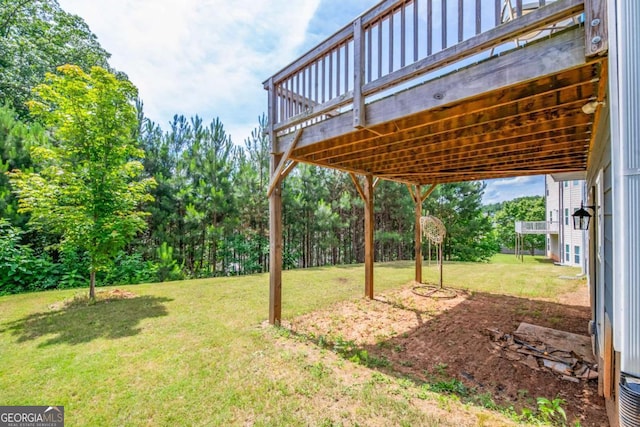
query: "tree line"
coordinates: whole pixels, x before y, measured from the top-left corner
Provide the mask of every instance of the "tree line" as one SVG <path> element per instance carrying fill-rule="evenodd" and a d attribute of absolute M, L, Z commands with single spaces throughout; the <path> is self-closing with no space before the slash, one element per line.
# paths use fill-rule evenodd
<path fill-rule="evenodd" d="M 233 142 L 218 117 L 208 121 L 198 116 L 175 115 L 166 129 L 145 117 L 143 105 L 125 74 L 109 67 L 108 56 L 81 18 L 65 13 L 54 0 L 19 2 L 0 0 L 0 225 L 0 294 L 78 286 L 134 283 L 266 272 L 268 267 L 268 199 L 270 145 L 265 132 L 266 117 L 259 117 L 253 132 L 240 144 Z M 283 182 L 283 259 L 285 268 L 301 268 L 335 264 L 364 262 L 364 206 L 349 176 L 341 172 L 300 164 Z M 423 211 L 441 218 L 448 229 L 443 252 L 447 260 L 485 261 L 508 241 L 494 227 L 494 218 L 481 207 L 485 184 L 478 181 L 439 185 L 423 205 Z M 414 255 L 414 203 L 405 185 L 384 180 L 375 188 L 375 261 L 411 259 Z M 107 92 L 116 102 L 100 104 L 91 93 L 101 81 Z M 79 111 L 74 123 L 65 107 Z M 94 114 L 106 120 L 92 121 Z M 122 109 L 108 110 L 117 103 Z"/>

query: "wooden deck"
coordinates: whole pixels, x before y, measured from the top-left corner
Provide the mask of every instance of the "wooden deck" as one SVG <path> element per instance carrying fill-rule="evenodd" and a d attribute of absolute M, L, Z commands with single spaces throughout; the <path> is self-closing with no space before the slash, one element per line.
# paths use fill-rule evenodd
<path fill-rule="evenodd" d="M 399 0 L 382 2 L 265 82 L 269 95 L 269 132 L 272 144 L 272 174 L 270 186 L 272 295 L 270 321 L 280 321 L 279 297 L 281 253 L 280 183 L 299 161 L 349 172 L 372 217 L 374 188 L 378 178 L 407 183 L 416 204 L 416 219 L 420 216 L 422 202 L 435 185 L 442 183 L 552 173 L 586 171 L 600 107 L 606 96 L 607 31 L 605 27 L 605 0 L 539 0 L 531 4 L 516 0 Z M 365 294 L 373 298 L 373 226 L 365 220 Z M 420 234 L 416 231 L 416 281 L 421 279 Z M 429 184 L 426 194 L 421 188 Z"/>

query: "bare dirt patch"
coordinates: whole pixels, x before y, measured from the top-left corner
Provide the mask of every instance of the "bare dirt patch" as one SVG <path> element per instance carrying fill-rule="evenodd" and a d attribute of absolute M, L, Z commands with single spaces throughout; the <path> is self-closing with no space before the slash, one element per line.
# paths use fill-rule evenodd
<path fill-rule="evenodd" d="M 128 291 L 117 289 L 113 289 L 111 290 L 103 290 L 96 292 L 96 297 L 94 303 L 98 303 L 102 302 L 107 303 L 111 301 L 136 298 L 137 295 Z M 62 301 L 49 305 L 49 310 L 59 310 L 65 308 L 72 308 L 78 306 L 83 306 L 90 303 L 89 296 L 85 293 L 79 294 L 70 299 Z"/>
<path fill-rule="evenodd" d="M 458 291 L 458 296 L 451 299 L 436 299 L 419 296 L 412 292 L 413 284 L 409 284 L 401 289 L 379 294 L 373 301 L 364 299 L 339 303 L 327 309 L 298 317 L 291 322 L 291 329 L 300 334 L 331 340 L 337 339 L 351 341 L 374 357 L 389 360 L 389 366 L 378 368 L 388 373 L 410 378 L 417 382 L 431 382 L 435 380 L 456 379 L 478 394 L 488 394 L 501 407 L 513 406 L 519 413 L 524 408 L 536 409 L 536 397 L 560 398 L 567 402 L 563 405 L 570 423 L 580 420 L 581 426 L 608 426 L 603 400 L 597 394 L 597 381 L 569 382 L 550 372 L 542 370 L 537 371 L 517 361 L 508 360 L 492 347 L 489 329 L 497 329 L 508 333 L 516 330 L 521 321 L 578 334 L 585 335 L 590 314 L 585 289 L 568 296 L 560 296 L 556 302 L 493 294 Z"/>

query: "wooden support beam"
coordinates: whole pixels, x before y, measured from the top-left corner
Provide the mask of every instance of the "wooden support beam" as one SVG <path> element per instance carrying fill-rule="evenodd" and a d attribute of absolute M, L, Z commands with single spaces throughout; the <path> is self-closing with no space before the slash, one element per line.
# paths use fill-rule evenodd
<path fill-rule="evenodd" d="M 300 139 L 303 129 L 301 128 L 296 131 L 294 138 L 292 142 L 288 147 L 286 152 L 284 156 L 278 156 L 279 160 L 273 171 L 270 179 L 268 191 L 266 196 L 270 197 L 276 186 L 281 183 L 281 181 L 286 175 L 283 176 L 283 170 L 285 170 L 286 163 L 289 159 L 292 153 Z M 289 170 L 287 174 L 291 171 Z"/>
<path fill-rule="evenodd" d="M 372 299 L 374 298 L 374 279 L 373 275 L 374 259 L 374 198 L 373 175 L 366 175 L 364 188 L 365 204 L 364 202 L 365 230 L 365 297 Z"/>
<path fill-rule="evenodd" d="M 424 194 L 422 194 L 421 198 L 421 202 L 424 202 L 432 193 L 435 189 L 437 185 L 438 184 L 432 184 L 429 189 L 426 190 Z"/>
<path fill-rule="evenodd" d="M 409 183 L 405 184 L 408 190 L 411 197 L 415 204 L 416 200 L 414 190 L 414 188 L 412 184 L 407 184 Z"/>
<path fill-rule="evenodd" d="M 273 190 L 269 196 L 269 236 L 270 240 L 269 265 L 270 279 L 269 302 L 269 323 L 279 325 L 281 321 L 281 301 L 282 279 L 282 208 L 281 185 L 280 180 L 276 180 Z M 282 155 L 276 154 L 272 154 L 271 163 L 271 169 L 273 175 L 282 159 Z"/>
<path fill-rule="evenodd" d="M 297 166 L 298 162 L 294 160 L 294 161 L 289 162 L 282 172 L 281 173 L 281 181 L 285 179 L 292 170 Z"/>
<path fill-rule="evenodd" d="M 373 286 L 374 241 L 374 211 L 373 198 L 375 185 L 374 180 L 372 175 L 365 175 L 364 187 L 360 182 L 354 173 L 349 173 L 357 191 L 364 203 L 365 230 L 365 297 L 373 299 L 374 295 Z"/>
<path fill-rule="evenodd" d="M 273 190 L 270 191 L 269 198 L 269 217 L 270 225 L 269 232 L 270 246 L 269 265 L 270 279 L 269 302 L 269 323 L 279 325 L 281 320 L 281 295 L 282 273 L 282 204 L 280 184 L 280 180 L 276 178 Z M 268 130 L 272 153 L 270 161 L 270 169 L 273 179 L 280 163 L 282 155 L 278 154 L 278 141 L 275 134 L 274 125 L 277 121 L 277 115 L 275 87 L 273 77 L 268 82 L 269 97 L 268 112 L 269 121 Z"/>
<path fill-rule="evenodd" d="M 354 173 L 349 173 L 350 176 L 354 184 L 356 189 L 362 200 L 366 202 L 366 197 L 363 189 L 357 177 Z"/>
<path fill-rule="evenodd" d="M 422 200 L 423 202 L 421 186 L 419 185 L 415 185 L 413 199 L 414 197 L 415 215 L 415 281 L 418 283 L 422 283 L 422 264 L 423 260 L 422 251 L 422 232 L 420 222 L 422 214 Z"/>
<path fill-rule="evenodd" d="M 608 51 L 608 34 L 606 0 L 585 0 L 585 52 L 587 56 L 605 55 Z"/>

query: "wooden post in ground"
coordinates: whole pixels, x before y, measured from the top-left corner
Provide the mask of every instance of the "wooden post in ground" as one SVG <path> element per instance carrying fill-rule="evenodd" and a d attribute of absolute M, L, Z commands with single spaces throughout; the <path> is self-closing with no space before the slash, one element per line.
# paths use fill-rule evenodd
<path fill-rule="evenodd" d="M 443 287 L 443 244 L 439 243 L 438 247 L 439 265 L 439 288 L 442 289 Z"/>
<path fill-rule="evenodd" d="M 269 125 L 268 129 L 271 148 L 270 170 L 271 180 L 268 196 L 269 202 L 269 264 L 270 282 L 269 295 L 269 323 L 279 325 L 281 321 L 282 264 L 282 205 L 280 173 L 281 169 L 282 154 L 278 154 L 278 144 L 274 129 L 274 125 L 277 120 L 277 100 L 274 81 L 271 77 L 268 83 L 268 109 Z"/>
<path fill-rule="evenodd" d="M 412 185 L 407 184 L 407 188 L 411 195 L 415 205 L 415 281 L 422 284 L 422 265 L 423 261 L 422 250 L 422 232 L 420 222 L 422 214 L 422 204 L 426 199 L 435 189 L 437 184 L 432 184 L 423 195 L 420 185 L 410 186 Z M 429 258 L 430 256 L 430 250 L 429 252 Z"/>
<path fill-rule="evenodd" d="M 420 221 L 422 214 L 422 194 L 420 185 L 416 185 L 414 188 L 414 192 L 413 196 L 415 207 L 415 281 L 418 283 L 422 283 L 422 263 L 423 259 L 422 254 L 422 235 Z"/>
<path fill-rule="evenodd" d="M 373 275 L 374 255 L 374 198 L 373 175 L 366 175 L 364 189 L 364 211 L 365 223 L 364 227 L 365 231 L 365 296 L 370 299 L 374 299 L 374 279 Z"/>
<path fill-rule="evenodd" d="M 281 320 L 281 303 L 282 281 L 282 207 L 281 182 L 277 182 L 269 196 L 269 232 L 270 242 L 269 261 L 270 281 L 269 304 L 269 323 L 279 325 Z M 282 155 L 272 154 L 271 161 L 271 173 L 274 173 L 281 159 Z"/>

